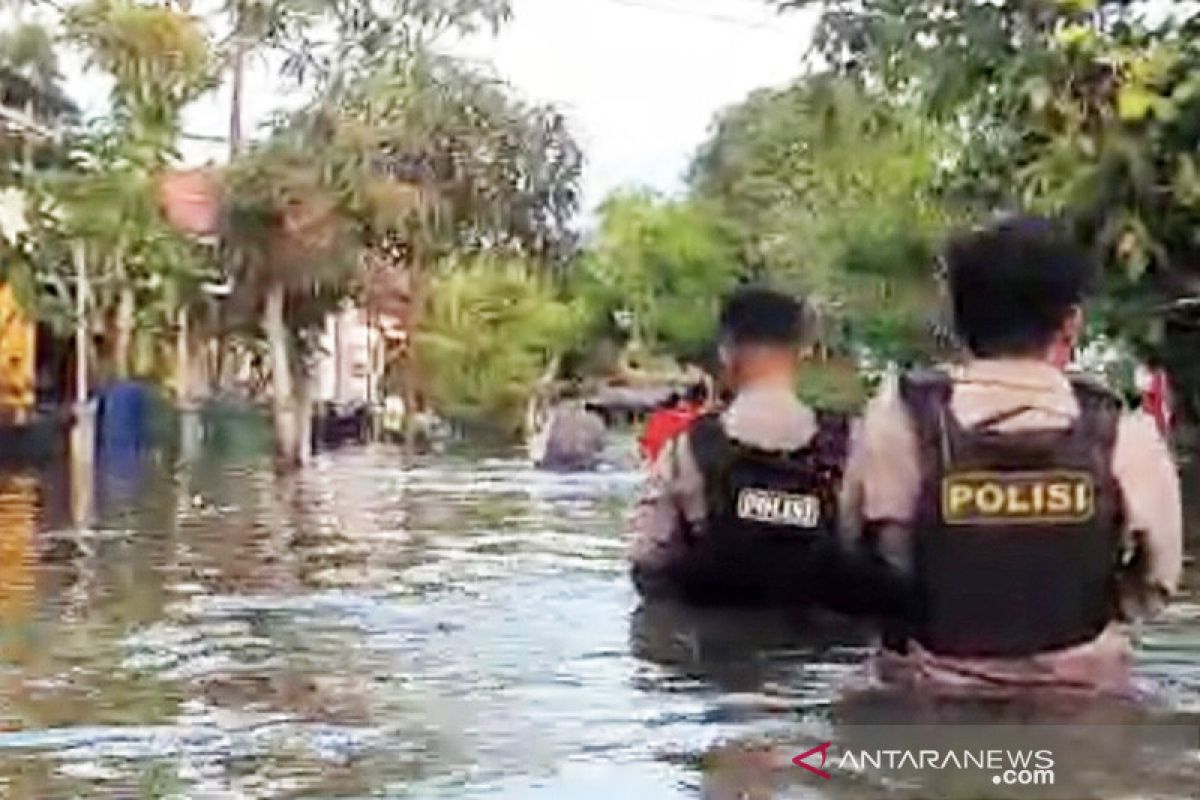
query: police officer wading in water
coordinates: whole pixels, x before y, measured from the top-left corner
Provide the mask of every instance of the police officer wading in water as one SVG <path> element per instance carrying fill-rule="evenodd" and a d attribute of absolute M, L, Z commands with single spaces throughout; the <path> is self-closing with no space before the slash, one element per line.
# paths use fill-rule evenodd
<path fill-rule="evenodd" d="M 1104 389 L 1064 373 L 1082 328 L 1081 303 L 1093 276 L 1092 264 L 1049 221 L 1014 219 L 952 241 L 944 259 L 956 328 L 971 355 L 953 371 L 906 375 L 870 403 L 848 462 L 843 499 L 844 533 L 855 545 L 864 539 L 911 581 L 913 606 L 879 662 L 885 678 L 930 688 L 1024 690 L 1035 687 L 1121 693 L 1129 690 L 1131 644 L 1122 623 L 1122 581 L 1156 606 L 1173 592 L 1181 570 L 1182 530 L 1179 481 L 1171 456 L 1149 416 L 1124 414 L 1118 400 Z"/>
<path fill-rule="evenodd" d="M 643 594 L 671 596 L 695 603 L 729 605 L 808 603 L 821 600 L 828 556 L 836 547 L 836 507 L 847 440 L 846 419 L 820 416 L 797 399 L 795 389 L 805 333 L 805 315 L 801 304 L 786 295 L 760 288 L 743 288 L 728 300 L 722 312 L 720 349 L 724 383 L 735 393 L 726 409 L 700 417 L 686 432 L 671 441 L 656 460 L 634 514 L 631 556 L 634 580 Z"/>

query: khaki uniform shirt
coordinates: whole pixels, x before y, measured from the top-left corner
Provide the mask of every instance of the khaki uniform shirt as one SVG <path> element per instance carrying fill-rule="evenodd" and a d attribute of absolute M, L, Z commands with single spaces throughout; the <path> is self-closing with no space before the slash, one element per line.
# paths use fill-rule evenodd
<path fill-rule="evenodd" d="M 869 405 L 851 448 L 842 497 L 843 534 L 852 542 L 861 534 L 863 522 L 882 523 L 880 546 L 884 556 L 900 570 L 911 570 L 911 528 L 920 489 L 920 472 L 914 424 L 893 380 Z M 1060 651 L 1019 659 L 970 659 L 937 657 L 914 645 L 907 656 L 886 656 L 883 663 L 906 682 L 966 688 L 1041 685 L 1088 690 L 1127 691 L 1132 652 L 1126 629 L 1115 622 L 1094 641 Z M 1149 415 L 1128 413 L 1119 423 L 1111 467 L 1122 493 L 1128 531 L 1141 531 L 1146 538 L 1148 584 L 1165 596 L 1175 590 L 1182 568 L 1182 514 L 1179 480 L 1172 456 Z M 952 372 L 955 381 L 949 411 L 966 427 L 1008 410 L 1026 406 L 1030 408 L 999 425 L 1001 430 L 1067 427 L 1080 411 L 1067 376 L 1048 363 L 1019 359 L 977 360 Z"/>
<path fill-rule="evenodd" d="M 692 454 L 689 437 L 685 432 L 668 443 L 652 466 L 633 514 L 629 558 L 633 563 L 650 568 L 662 567 L 683 554 L 688 544 L 684 536 L 689 528 L 693 535 L 702 535 L 707 511 L 703 479 Z M 789 386 L 769 384 L 743 390 L 722 415 L 722 425 L 729 436 L 751 446 L 769 450 L 788 451 L 799 449 L 808 444 L 818 430 L 814 412 L 797 399 Z"/>

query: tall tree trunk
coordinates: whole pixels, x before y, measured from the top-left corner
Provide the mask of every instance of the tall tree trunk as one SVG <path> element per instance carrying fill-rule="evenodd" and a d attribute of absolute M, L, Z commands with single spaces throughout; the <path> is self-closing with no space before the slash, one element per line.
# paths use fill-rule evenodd
<path fill-rule="evenodd" d="M 231 93 L 228 136 L 229 158 L 231 162 L 240 154 L 242 143 L 242 113 L 246 55 L 249 45 L 248 40 L 241 33 L 241 2 L 231 3 L 231 22 L 234 32 L 231 60 Z M 221 393 L 226 387 L 226 369 L 229 358 L 230 341 L 225 332 L 225 309 L 228 298 L 215 299 L 212 315 L 214 333 L 213 350 L 209 388 L 211 393 Z M 226 281 L 236 274 L 235 253 L 223 236 L 218 245 L 218 253 L 224 265 Z"/>
<path fill-rule="evenodd" d="M 425 300 L 423 280 L 423 270 L 415 258 L 413 264 L 410 268 L 410 284 L 407 329 L 407 356 L 405 360 L 404 387 L 405 419 L 405 454 L 410 457 L 415 454 L 418 432 L 416 414 L 418 410 L 420 371 L 417 343 L 417 338 L 422 319 Z"/>
<path fill-rule="evenodd" d="M 86 257 L 83 241 L 77 240 L 74 245 L 74 255 L 76 274 L 75 366 L 75 402 L 79 407 L 86 403 L 89 395 L 89 373 L 88 369 L 90 344 L 88 310 L 90 301 Z"/>
<path fill-rule="evenodd" d="M 177 406 L 181 409 L 189 409 L 191 402 L 191 368 L 189 348 L 189 315 L 186 307 L 181 307 L 178 311 L 176 347 L 176 396 Z"/>
<path fill-rule="evenodd" d="M 118 303 L 113 352 L 113 364 L 115 377 L 122 380 L 130 376 L 130 365 L 136 306 L 134 290 L 131 286 L 126 285 L 121 288 Z"/>
<path fill-rule="evenodd" d="M 302 369 L 297 381 L 294 402 L 294 410 L 296 422 L 296 460 L 299 465 L 304 466 L 310 463 L 313 452 L 313 413 L 310 389 L 310 376 L 306 370 Z"/>
<path fill-rule="evenodd" d="M 247 41 L 241 33 L 235 33 L 231 64 L 231 101 L 229 123 L 229 148 L 231 160 L 240 153 L 242 138 L 242 106 L 245 65 L 245 58 L 247 47 Z M 235 18 L 235 26 L 240 26 L 240 20 Z"/>
<path fill-rule="evenodd" d="M 299 438 L 301 427 L 298 423 L 293 384 L 288 331 L 285 320 L 285 290 L 283 284 L 277 281 L 268 286 L 263 313 L 262 326 L 269 345 L 272 374 L 272 406 L 277 469 L 289 471 L 301 465 L 301 452 Z"/>

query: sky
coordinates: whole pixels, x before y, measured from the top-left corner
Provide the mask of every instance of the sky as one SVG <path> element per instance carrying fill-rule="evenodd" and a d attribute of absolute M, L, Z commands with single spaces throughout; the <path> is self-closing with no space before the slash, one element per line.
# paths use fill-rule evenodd
<path fill-rule="evenodd" d="M 584 181 L 584 209 L 594 208 L 611 190 L 624 185 L 642 185 L 669 193 L 680 189 L 689 159 L 704 139 L 715 114 L 760 87 L 785 83 L 800 73 L 802 58 L 810 40 L 813 16 L 805 14 L 776 15 L 762 0 L 514 0 L 515 17 L 497 37 L 481 36 L 455 45 L 452 50 L 493 70 L 529 102 L 553 103 L 565 112 L 588 157 Z M 274 64 L 255 61 L 247 77 L 245 120 L 248 133 L 290 100 Z M 185 110 L 184 128 L 188 133 L 224 137 L 228 128 L 228 87 L 223 88 Z M 70 89 L 88 112 L 102 113 L 108 89 L 104 81 L 75 63 L 66 65 Z M 193 164 L 222 159 L 226 146 L 192 140 L 183 145 L 184 160 Z"/>
<path fill-rule="evenodd" d="M 515 0 L 515 20 L 495 40 L 472 43 L 471 53 L 486 59 L 528 99 L 556 104 L 566 112 L 588 156 L 584 204 L 590 207 L 620 185 L 641 184 L 668 192 L 678 188 L 692 154 L 704 139 L 716 112 L 740 100 L 756 88 L 785 83 L 799 74 L 812 31 L 812 15 L 778 15 L 759 0 Z"/>

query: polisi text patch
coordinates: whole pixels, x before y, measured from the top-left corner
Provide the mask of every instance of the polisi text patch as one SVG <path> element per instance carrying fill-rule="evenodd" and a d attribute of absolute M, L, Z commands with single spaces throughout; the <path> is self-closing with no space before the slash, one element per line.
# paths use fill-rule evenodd
<path fill-rule="evenodd" d="M 941 505 L 944 522 L 951 525 L 1030 524 L 1078 523 L 1090 520 L 1095 512 L 1095 487 L 1093 477 L 1085 472 L 1049 471 L 1045 472 L 977 472 L 953 473 L 944 477 L 941 488 Z"/>
<path fill-rule="evenodd" d="M 737 500 L 737 513 L 739 518 L 750 521 L 787 526 L 807 528 L 816 528 L 820 522 L 820 503 L 817 497 L 810 495 L 802 495 L 759 489 L 748 488 L 740 491 Z"/>

